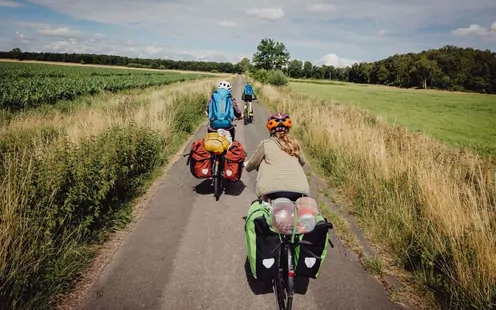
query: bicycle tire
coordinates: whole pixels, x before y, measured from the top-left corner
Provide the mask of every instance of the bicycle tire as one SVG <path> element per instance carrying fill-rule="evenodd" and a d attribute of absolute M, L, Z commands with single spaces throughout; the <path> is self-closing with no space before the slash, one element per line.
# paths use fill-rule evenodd
<path fill-rule="evenodd" d="M 279 310 L 285 310 L 286 306 L 285 308 L 286 303 L 285 301 L 286 299 L 284 285 L 282 279 L 282 274 L 279 274 L 277 278 L 274 281 L 274 289 Z"/>
<path fill-rule="evenodd" d="M 290 276 L 289 270 L 293 269 L 292 264 L 293 266 L 293 256 L 291 252 L 291 248 L 292 247 L 288 246 L 287 257 L 286 262 L 287 260 L 287 265 L 286 263 L 287 268 L 286 277 L 287 275 L 286 287 L 287 291 L 286 294 L 287 298 L 287 302 L 285 310 L 291 310 L 292 308 L 292 304 L 294 293 L 294 277 Z"/>
<path fill-rule="evenodd" d="M 217 156 L 214 160 L 213 167 L 212 166 L 213 177 L 212 175 L 213 180 L 214 192 L 214 196 L 216 199 L 216 201 L 218 201 L 220 197 L 222 183 L 220 177 L 221 179 L 221 169 L 220 160 Z"/>
<path fill-rule="evenodd" d="M 220 197 L 221 187 L 221 181 L 219 177 L 218 176 L 214 176 L 214 195 L 216 199 L 216 201 L 218 201 Z"/>
<path fill-rule="evenodd" d="M 284 257 L 287 257 L 285 250 L 285 246 L 282 246 L 279 256 L 278 269 L 278 274 L 274 281 L 274 289 L 279 310 L 285 310 L 286 306 L 286 290 L 285 286 L 284 275 L 286 272 Z"/>

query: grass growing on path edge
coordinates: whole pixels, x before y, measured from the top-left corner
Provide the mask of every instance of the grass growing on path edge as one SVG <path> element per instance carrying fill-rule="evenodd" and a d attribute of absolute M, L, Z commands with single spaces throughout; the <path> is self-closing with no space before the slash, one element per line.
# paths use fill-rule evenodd
<path fill-rule="evenodd" d="M 257 84 L 262 101 L 270 106 L 272 110 L 283 110 L 291 115 L 295 124 L 294 132 L 301 140 L 305 149 L 311 156 L 331 186 L 353 203 L 353 208 L 361 226 L 373 236 L 375 240 L 393 255 L 396 264 L 411 272 L 417 281 L 434 292 L 445 308 L 468 308 L 491 309 L 496 305 L 496 243 L 495 184 L 495 169 L 492 164 L 468 151 L 462 151 L 444 146 L 435 140 L 419 133 L 411 133 L 401 127 L 392 127 L 374 116 L 357 108 L 313 99 L 285 88 Z"/>
<path fill-rule="evenodd" d="M 0 156 L 3 164 L 0 168 L 0 178 L 2 182 L 0 189 L 0 245 L 0 309 L 35 309 L 51 308 L 54 304 L 56 295 L 69 291 L 80 271 L 89 263 L 100 243 L 104 241 L 110 232 L 125 226 L 130 220 L 134 199 L 141 194 L 169 158 L 195 129 L 204 115 L 203 108 L 217 79 L 194 82 L 126 95 L 107 97 L 105 101 L 94 102 L 90 105 L 72 109 L 66 113 L 55 110 L 39 115 L 35 113 L 17 117 L 0 129 Z"/>

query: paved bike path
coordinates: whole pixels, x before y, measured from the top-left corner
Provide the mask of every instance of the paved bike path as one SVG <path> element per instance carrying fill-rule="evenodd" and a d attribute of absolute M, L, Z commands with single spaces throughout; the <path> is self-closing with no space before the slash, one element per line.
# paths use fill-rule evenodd
<path fill-rule="evenodd" d="M 208 181 L 196 180 L 191 174 L 185 158 L 181 158 L 172 167 L 134 228 L 125 238 L 96 282 L 82 308 L 91 309 L 276 309 L 276 299 L 270 288 L 263 288 L 247 280 L 245 265 L 246 257 L 243 219 L 255 194 L 256 171 L 250 173 L 244 172 L 240 183 L 230 185 L 216 202 Z M 294 309 L 398 309 L 390 300 L 380 283 L 364 271 L 354 255 L 333 236 L 335 249 L 330 248 L 319 279 L 310 281 L 305 293 L 305 284 L 300 288 L 294 299 Z M 245 147 L 250 157 L 258 143 L 268 135 L 265 126 L 266 110 L 254 103 L 255 123 L 244 126 L 241 120 L 237 122 L 236 137 Z M 233 93 L 243 109 L 241 94 L 244 84 L 243 76 L 238 76 L 233 84 Z M 207 129 L 203 125 L 196 134 L 195 139 L 203 136 Z"/>

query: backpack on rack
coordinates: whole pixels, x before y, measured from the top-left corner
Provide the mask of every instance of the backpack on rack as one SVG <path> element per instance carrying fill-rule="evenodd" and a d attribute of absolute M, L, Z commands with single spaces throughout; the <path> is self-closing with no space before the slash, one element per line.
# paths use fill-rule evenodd
<path fill-rule="evenodd" d="M 187 162 L 190 167 L 190 171 L 195 178 L 201 179 L 208 178 L 212 177 L 212 162 L 213 162 L 211 153 L 206 150 L 204 144 L 204 139 L 201 138 L 192 143 L 192 145 Z"/>
<path fill-rule="evenodd" d="M 234 120 L 234 112 L 232 104 L 232 95 L 230 91 L 226 89 L 219 88 L 213 92 L 211 98 L 211 102 L 209 106 L 209 110 L 208 115 L 212 128 L 218 129 L 221 128 L 227 128 L 231 127 Z"/>
<path fill-rule="evenodd" d="M 246 153 L 242 145 L 238 140 L 234 140 L 231 146 L 224 156 L 223 173 L 223 179 L 230 181 L 238 181 L 241 177 L 242 174 L 244 161 L 246 157 Z"/>

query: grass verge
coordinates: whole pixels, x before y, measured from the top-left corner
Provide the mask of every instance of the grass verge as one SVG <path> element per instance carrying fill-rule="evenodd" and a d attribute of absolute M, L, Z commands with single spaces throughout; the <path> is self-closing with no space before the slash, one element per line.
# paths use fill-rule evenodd
<path fill-rule="evenodd" d="M 356 107 L 314 99 L 286 88 L 257 84 L 259 98 L 274 110 L 283 110 L 292 116 L 295 126 L 294 131 L 329 183 L 337 192 L 353 203 L 353 208 L 361 226 L 383 247 L 391 253 L 396 264 L 412 273 L 417 282 L 433 291 L 444 308 L 465 308 L 492 309 L 496 304 L 496 243 L 495 184 L 496 170 L 492 163 L 469 151 L 451 148 L 424 134 L 408 131 L 403 127 L 390 125 L 375 116 Z"/>
<path fill-rule="evenodd" d="M 150 181 L 189 135 L 193 132 L 203 117 L 204 106 L 217 80 L 209 79 L 143 91 L 130 92 L 116 96 L 104 95 L 90 98 L 91 105 L 72 106 L 69 110 L 52 109 L 15 115 L 0 127 L 0 224 L 0 309 L 49 309 L 54 306 L 55 296 L 70 290 L 81 269 L 89 264 L 99 243 L 103 242 L 110 232 L 124 226 L 129 222 L 134 199 L 142 193 Z"/>

